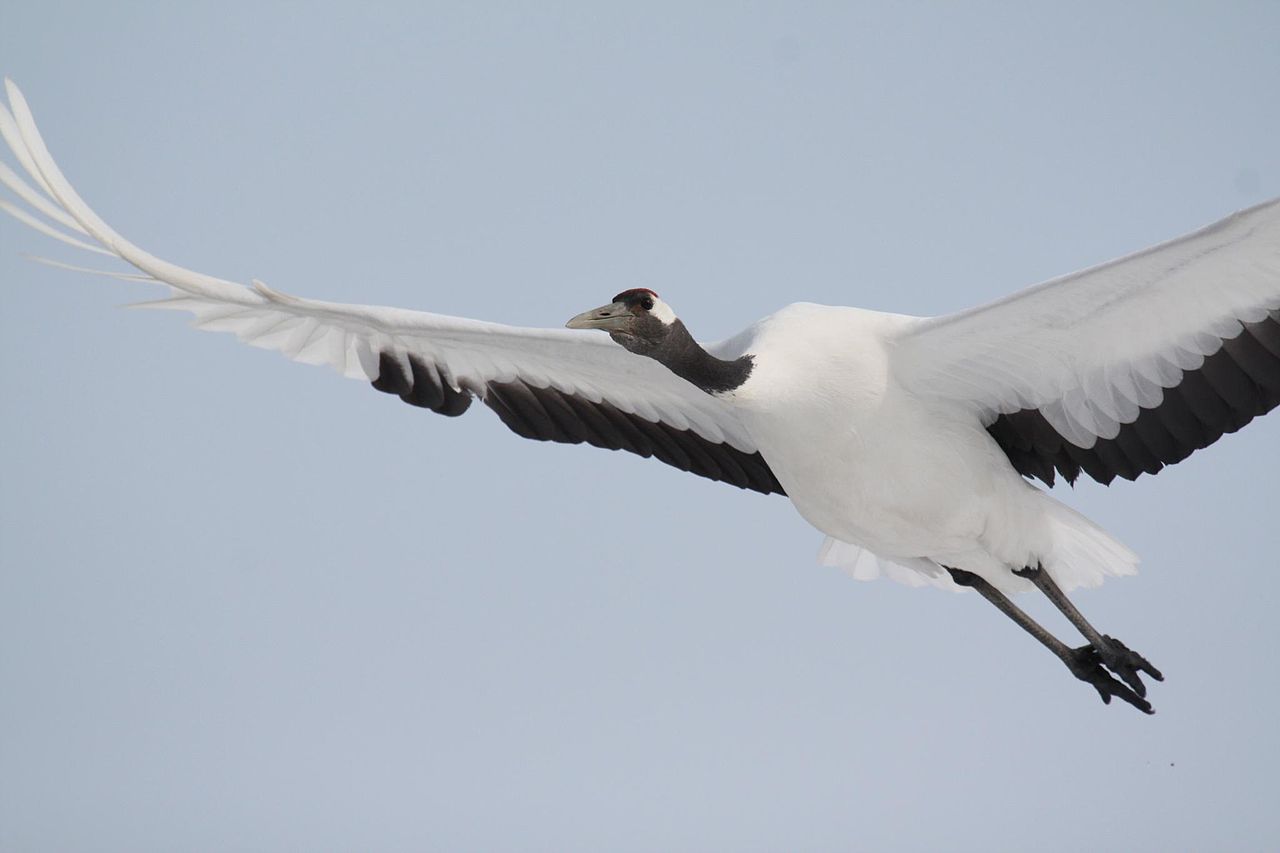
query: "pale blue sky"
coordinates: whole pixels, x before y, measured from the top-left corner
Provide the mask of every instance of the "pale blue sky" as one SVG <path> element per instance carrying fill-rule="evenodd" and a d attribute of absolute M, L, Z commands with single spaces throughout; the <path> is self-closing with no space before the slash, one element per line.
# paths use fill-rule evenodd
<path fill-rule="evenodd" d="M 422 413 L 354 382 L 187 328 L 177 315 L 116 310 L 155 291 L 33 266 L 19 252 L 64 255 L 61 247 L 7 219 L 0 238 L 0 849 L 35 850 L 1260 850 L 1280 847 L 1274 776 L 1280 756 L 1276 678 L 1280 416 L 1262 420 L 1153 479 L 1066 491 L 1065 498 L 1143 554 L 1143 574 L 1076 597 L 1094 623 L 1148 655 L 1169 677 L 1152 691 L 1157 717 L 1108 706 L 978 597 L 855 582 L 813 563 L 821 539 L 787 505 L 617 453 L 520 441 L 480 406 L 457 421 Z M 628 286 L 654 287 L 702 338 L 719 338 L 792 300 L 931 314 L 957 309 L 1173 236 L 1280 192 L 1280 7 L 1273 3 L 1157 4 L 635 4 L 204 4 L 7 2 L 0 14 L 0 70 L 22 85 L 53 151 L 90 204 L 134 241 L 184 266 L 308 295 L 553 327 Z"/>

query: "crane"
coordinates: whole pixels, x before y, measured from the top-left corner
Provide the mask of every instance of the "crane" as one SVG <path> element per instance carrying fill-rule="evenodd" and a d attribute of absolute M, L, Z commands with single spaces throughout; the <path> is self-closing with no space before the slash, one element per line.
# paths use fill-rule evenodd
<path fill-rule="evenodd" d="M 1280 405 L 1280 199 L 1265 202 L 1177 239 L 953 315 L 919 317 L 805 303 L 790 304 L 720 343 L 700 343 L 655 290 L 633 287 L 555 329 L 524 328 L 405 309 L 318 301 L 280 292 L 255 279 L 246 285 L 188 270 L 147 253 L 112 229 L 79 196 L 51 157 L 21 91 L 6 79 L 9 108 L 0 107 L 0 131 L 22 173 L 0 162 L 0 180 L 15 196 L 0 208 L 39 232 L 85 252 L 122 259 L 136 272 L 98 270 L 46 259 L 55 266 L 165 286 L 167 295 L 145 306 L 191 313 L 197 328 L 225 332 L 303 363 L 325 365 L 417 407 L 456 418 L 478 399 L 514 432 L 527 438 L 627 451 L 738 488 L 785 496 L 826 538 L 819 559 L 863 579 L 885 577 L 912 585 L 974 590 L 1036 639 L 1109 704 L 1113 697 L 1152 714 L 1143 677 L 1164 680 L 1158 668 L 1122 642 L 1096 629 L 1066 597 L 1071 590 L 1135 572 L 1138 558 L 1126 545 L 1040 488 L 1086 476 L 1103 483 L 1157 473 Z M 1013 601 L 1013 594 L 1034 590 L 1046 596 L 1086 640 L 1075 648 L 1048 632 Z"/>

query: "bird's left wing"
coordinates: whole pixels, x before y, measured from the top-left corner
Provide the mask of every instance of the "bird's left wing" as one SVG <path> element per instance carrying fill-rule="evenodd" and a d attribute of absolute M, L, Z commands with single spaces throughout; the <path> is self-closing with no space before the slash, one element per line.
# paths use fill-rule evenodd
<path fill-rule="evenodd" d="M 953 315 L 927 319 L 909 327 L 895 344 L 894 365 L 896 379 L 913 394 L 973 408 L 1020 472 L 1053 483 L 1055 470 L 1071 481 L 1083 471 L 1104 484 L 1119 476 L 1131 479 L 1180 460 L 1280 404 L 1280 198 L 1240 212 L 1199 231 L 1115 261 L 1033 287 L 993 303 Z"/>
<path fill-rule="evenodd" d="M 250 287 L 191 271 L 153 256 L 119 235 L 83 202 L 49 154 L 21 92 L 6 79 L 12 114 L 0 104 L 0 132 L 34 186 L 0 162 L 0 179 L 27 207 L 0 200 L 0 207 L 35 229 L 82 250 L 119 257 L 141 273 L 105 273 L 116 277 L 168 285 L 170 296 L 144 306 L 194 313 L 196 328 L 231 332 L 253 346 L 276 350 L 299 362 L 329 365 L 346 376 L 370 381 L 376 389 L 400 396 L 405 402 L 451 416 L 461 414 L 476 396 L 495 411 L 507 426 L 524 437 L 630 451 L 715 480 L 766 493 L 783 491 L 737 418 L 721 402 L 679 378 L 653 360 L 634 355 L 598 333 L 583 331 L 522 328 L 403 309 L 322 302 L 280 293 L 257 281 Z"/>

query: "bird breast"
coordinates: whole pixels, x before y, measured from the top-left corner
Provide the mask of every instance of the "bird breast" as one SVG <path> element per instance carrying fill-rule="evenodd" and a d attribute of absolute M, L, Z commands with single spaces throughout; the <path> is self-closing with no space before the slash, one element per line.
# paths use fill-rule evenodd
<path fill-rule="evenodd" d="M 897 387 L 890 370 L 894 334 L 916 319 L 853 309 L 797 304 L 759 323 L 751 351 L 756 355 L 755 371 L 730 401 L 796 507 L 811 524 L 831 536 L 869 547 L 886 556 L 911 556 L 953 549 L 978 538 L 985 522 L 982 509 L 991 493 L 1021 482 L 1006 461 L 991 458 L 997 448 L 975 419 L 934 407 Z"/>

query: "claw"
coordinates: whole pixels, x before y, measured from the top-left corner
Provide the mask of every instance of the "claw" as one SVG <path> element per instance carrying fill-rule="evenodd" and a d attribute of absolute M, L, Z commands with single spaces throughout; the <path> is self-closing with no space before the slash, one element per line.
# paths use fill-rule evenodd
<path fill-rule="evenodd" d="M 1146 688 L 1139 676 L 1139 672 L 1144 673 L 1157 681 L 1164 681 L 1161 672 L 1142 656 L 1131 650 L 1120 641 L 1112 637 L 1104 635 L 1104 642 L 1098 652 L 1102 664 L 1116 674 L 1141 697 L 1146 697 Z"/>
<path fill-rule="evenodd" d="M 1091 644 L 1071 650 L 1070 658 L 1066 662 L 1069 669 L 1077 678 L 1094 686 L 1103 702 L 1109 704 L 1113 696 L 1117 697 L 1146 714 L 1155 714 L 1154 710 L 1150 703 L 1139 693 L 1112 677 L 1104 668 L 1102 655 Z"/>

